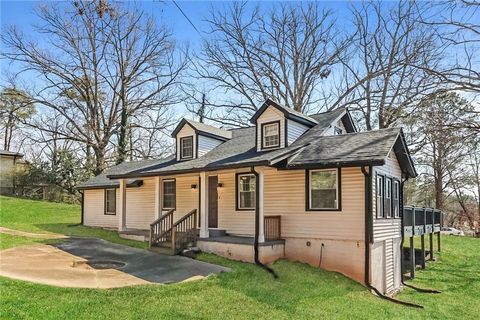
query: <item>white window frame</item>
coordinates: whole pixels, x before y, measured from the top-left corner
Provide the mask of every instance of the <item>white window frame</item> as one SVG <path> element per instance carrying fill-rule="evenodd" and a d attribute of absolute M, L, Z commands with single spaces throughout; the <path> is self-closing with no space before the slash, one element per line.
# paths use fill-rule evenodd
<path fill-rule="evenodd" d="M 194 152 L 194 141 L 193 136 L 187 136 L 185 137 L 180 137 L 180 143 L 179 141 L 180 147 L 180 159 L 189 159 L 193 158 Z M 192 141 L 191 142 L 191 155 L 187 156 L 184 155 L 184 148 L 183 143 L 188 140 Z"/>
<path fill-rule="evenodd" d="M 375 183 L 376 189 L 376 194 L 375 192 L 376 198 L 376 217 L 380 219 L 381 219 L 385 218 L 384 203 L 384 196 L 385 176 L 378 174 L 377 173 L 376 180 L 376 185 Z M 379 197 L 381 201 L 381 205 L 379 202 Z"/>
<path fill-rule="evenodd" d="M 280 146 L 280 122 L 276 121 L 274 122 L 270 122 L 261 124 L 262 136 L 262 149 L 266 149 L 275 148 Z M 276 135 L 271 135 L 267 136 L 266 134 L 266 130 L 268 126 L 275 126 L 277 131 Z M 273 137 L 275 136 L 279 137 L 277 138 L 278 142 L 276 144 L 268 145 L 266 143 L 266 138 L 269 137 Z"/>
<path fill-rule="evenodd" d="M 343 129 L 337 126 L 334 126 L 334 135 L 342 135 L 343 133 Z"/>
<path fill-rule="evenodd" d="M 321 169 L 309 170 L 308 173 L 308 210 L 313 211 L 333 211 L 340 210 L 340 198 L 341 194 L 340 193 L 339 180 L 341 173 L 339 169 L 335 168 L 336 169 Z M 324 172 L 327 171 L 335 172 L 336 178 L 335 189 L 336 187 L 336 194 L 335 207 L 329 208 L 314 208 L 312 205 L 312 174 L 316 172 Z M 318 189 L 321 190 L 323 189 Z"/>
<path fill-rule="evenodd" d="M 392 218 L 392 186 L 393 186 L 391 177 L 385 177 L 384 204 L 384 210 L 386 218 Z"/>
<path fill-rule="evenodd" d="M 236 180 L 237 186 L 237 196 L 236 194 L 237 200 L 237 210 L 255 210 L 256 206 L 256 190 L 250 191 L 244 191 L 240 190 L 240 183 L 241 177 L 248 176 L 252 177 L 254 181 L 256 187 L 256 180 L 255 182 L 256 177 L 255 174 L 251 173 L 241 173 L 237 174 L 237 182 Z M 251 207 L 242 207 L 241 204 L 241 198 L 240 196 L 242 192 L 252 192 L 254 193 L 254 197 L 253 206 Z"/>
<path fill-rule="evenodd" d="M 393 187 L 392 191 L 393 197 L 393 214 L 394 218 L 400 218 L 400 182 L 397 180 L 393 180 Z"/>
<path fill-rule="evenodd" d="M 115 188 L 107 188 L 106 190 L 105 188 L 104 195 L 105 199 L 104 204 L 105 208 L 104 209 L 104 214 L 107 215 L 116 215 L 116 190 Z M 108 211 L 108 203 L 112 200 L 109 200 L 108 193 L 109 195 L 109 191 L 113 191 L 114 197 L 113 202 L 114 200 L 115 210 L 115 211 Z"/>

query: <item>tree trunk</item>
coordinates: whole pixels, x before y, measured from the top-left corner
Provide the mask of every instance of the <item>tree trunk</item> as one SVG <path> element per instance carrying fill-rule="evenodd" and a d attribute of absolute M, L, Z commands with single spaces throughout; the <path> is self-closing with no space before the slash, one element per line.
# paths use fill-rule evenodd
<path fill-rule="evenodd" d="M 96 157 L 95 161 L 95 165 L 94 174 L 97 175 L 101 174 L 104 170 L 106 166 L 105 161 L 105 148 L 103 147 L 99 148 L 94 148 L 95 156 Z"/>

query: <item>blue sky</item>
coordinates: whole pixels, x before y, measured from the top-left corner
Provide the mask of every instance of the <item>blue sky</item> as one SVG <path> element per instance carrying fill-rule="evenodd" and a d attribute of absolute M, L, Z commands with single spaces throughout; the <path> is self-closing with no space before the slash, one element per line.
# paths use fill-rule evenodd
<path fill-rule="evenodd" d="M 160 19 L 168 26 L 172 29 L 175 37 L 178 41 L 190 44 L 191 48 L 196 48 L 201 42 L 201 37 L 182 14 L 172 1 L 139 1 L 138 4 L 147 12 Z M 0 0 L 1 21 L 2 27 L 13 24 L 18 26 L 22 31 L 27 32 L 32 30 L 32 24 L 38 22 L 34 13 L 34 8 L 42 3 L 47 3 L 50 1 L 24 1 Z M 177 3 L 197 28 L 202 32 L 206 31 L 206 24 L 203 20 L 208 15 L 211 8 L 222 8 L 230 2 L 224 1 L 184 1 L 178 0 Z M 325 1 L 323 5 L 334 10 L 338 15 L 341 21 L 342 13 L 346 13 L 348 6 L 348 2 L 344 1 L 329 2 Z M 280 2 L 270 1 L 261 1 L 257 2 L 251 2 L 252 7 L 259 4 L 263 10 L 268 10 L 269 7 L 279 5 Z"/>

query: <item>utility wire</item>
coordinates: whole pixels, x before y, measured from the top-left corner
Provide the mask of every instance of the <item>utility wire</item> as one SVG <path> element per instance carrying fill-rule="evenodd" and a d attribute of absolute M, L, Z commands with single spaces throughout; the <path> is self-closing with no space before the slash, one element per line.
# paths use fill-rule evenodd
<path fill-rule="evenodd" d="M 172 1 L 179 10 L 181 13 L 187 20 L 190 24 L 196 31 L 201 37 L 203 35 L 200 32 L 189 18 L 186 14 L 177 3 L 175 0 L 172 0 Z"/>

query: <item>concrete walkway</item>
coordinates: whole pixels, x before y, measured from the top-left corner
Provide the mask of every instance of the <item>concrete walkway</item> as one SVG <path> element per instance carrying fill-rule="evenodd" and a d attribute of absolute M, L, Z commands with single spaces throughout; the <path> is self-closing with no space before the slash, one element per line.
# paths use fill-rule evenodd
<path fill-rule="evenodd" d="M 197 279 L 230 270 L 227 268 L 179 256 L 166 256 L 144 250 L 113 243 L 101 239 L 69 238 L 60 243 L 51 245 L 41 245 L 23 246 L 0 251 L 0 275 L 12 278 L 63 287 L 96 288 L 109 288 L 156 283 L 172 283 Z M 101 266 L 107 264 L 117 264 L 121 267 L 115 269 L 98 269 L 95 262 Z"/>

